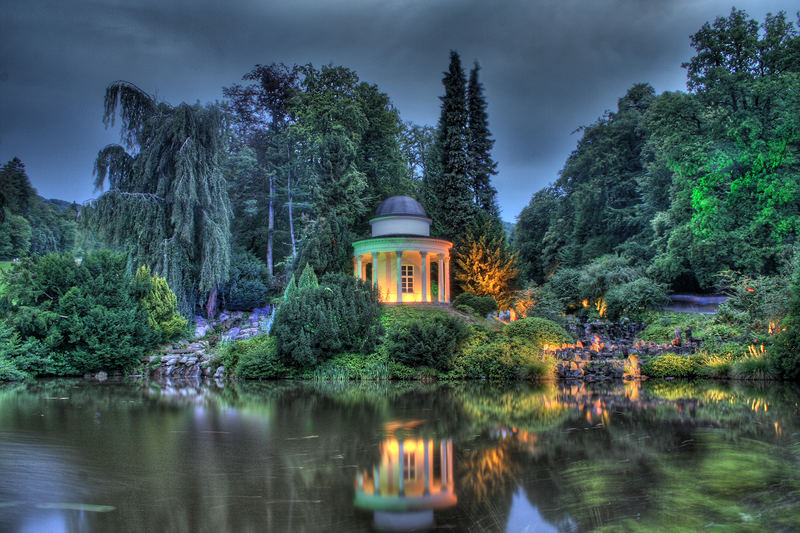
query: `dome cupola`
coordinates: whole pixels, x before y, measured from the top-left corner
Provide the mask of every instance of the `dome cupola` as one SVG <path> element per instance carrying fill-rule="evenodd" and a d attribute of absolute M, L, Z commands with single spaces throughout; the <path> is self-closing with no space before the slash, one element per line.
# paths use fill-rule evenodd
<path fill-rule="evenodd" d="M 426 214 L 421 204 L 410 196 L 393 196 L 383 201 L 376 210 L 375 215 L 370 221 L 373 237 L 396 235 L 430 236 L 430 219 Z"/>

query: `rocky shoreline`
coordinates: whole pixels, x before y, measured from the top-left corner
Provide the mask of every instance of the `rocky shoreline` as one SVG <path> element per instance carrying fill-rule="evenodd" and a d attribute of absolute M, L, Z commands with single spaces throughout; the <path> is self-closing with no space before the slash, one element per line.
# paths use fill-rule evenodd
<path fill-rule="evenodd" d="M 215 320 L 209 321 L 197 315 L 194 320 L 195 324 L 194 341 L 183 341 L 164 348 L 149 356 L 143 362 L 149 376 L 158 379 L 168 378 L 175 379 L 195 379 L 204 378 L 225 379 L 225 368 L 214 364 L 213 360 L 215 353 L 211 350 L 220 343 L 226 343 L 246 339 L 269 331 L 274 310 L 272 306 L 256 309 L 249 313 L 239 311 L 231 312 L 221 312 Z"/>

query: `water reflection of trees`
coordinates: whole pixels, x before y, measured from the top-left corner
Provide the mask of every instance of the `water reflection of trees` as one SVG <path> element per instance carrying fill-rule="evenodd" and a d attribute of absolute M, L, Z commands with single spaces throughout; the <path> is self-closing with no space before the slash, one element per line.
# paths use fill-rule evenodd
<path fill-rule="evenodd" d="M 542 518 L 561 531 L 601 529 L 612 526 L 634 531 L 672 522 L 688 531 L 709 523 L 753 529 L 800 530 L 798 504 L 800 498 L 797 389 L 683 382 L 614 385 L 457 383 L 440 385 L 418 384 L 251 383 L 180 387 L 148 383 L 91 385 L 60 380 L 0 388 L 0 428 L 36 434 L 62 447 L 50 454 L 55 477 L 60 471 L 86 503 L 116 505 L 117 512 L 88 517 L 93 530 L 117 530 L 121 520 L 129 531 L 293 530 L 368 529 L 372 517 L 352 508 L 356 473 L 380 462 L 381 444 L 388 438 L 453 439 L 456 508 L 440 510 L 437 522 L 444 527 L 489 531 L 504 530 L 515 495 L 523 492 Z M 414 422 L 412 431 L 386 426 L 392 421 Z M 30 461 L 35 460 L 38 443 L 32 443 Z"/>

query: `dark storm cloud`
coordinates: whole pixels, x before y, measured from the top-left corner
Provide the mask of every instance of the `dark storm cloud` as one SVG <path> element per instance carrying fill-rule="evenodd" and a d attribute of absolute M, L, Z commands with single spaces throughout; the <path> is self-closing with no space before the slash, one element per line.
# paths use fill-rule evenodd
<path fill-rule="evenodd" d="M 650 82 L 658 91 L 683 89 L 684 73 L 679 64 L 692 56 L 688 38 L 703 22 L 729 13 L 730 5 L 720 1 L 595 0 L 475 1 L 436 0 L 242 1 L 56 1 L 32 0 L 9 7 L 0 24 L 0 155 L 3 161 L 17 155 L 23 159 L 33 182 L 43 195 L 81 201 L 91 196 L 91 164 L 98 149 L 117 138 L 101 126 L 103 88 L 112 80 L 125 79 L 171 103 L 220 100 L 222 87 L 236 83 L 255 63 L 333 63 L 347 66 L 389 94 L 404 119 L 433 125 L 438 118 L 442 71 L 447 67 L 449 49 L 458 49 L 466 70 L 478 59 L 489 105 L 490 125 L 496 140 L 494 155 L 501 171 L 495 180 L 505 219 L 511 220 L 528 201 L 532 193 L 552 181 L 579 137 L 571 134 L 577 127 L 593 122 L 636 82 Z M 789 1 L 736 2 L 760 21 L 767 11 L 795 10 Z"/>

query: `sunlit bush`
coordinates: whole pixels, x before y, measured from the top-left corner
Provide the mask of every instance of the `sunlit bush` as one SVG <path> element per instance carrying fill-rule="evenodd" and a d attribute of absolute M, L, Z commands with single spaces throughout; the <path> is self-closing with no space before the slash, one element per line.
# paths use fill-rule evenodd
<path fill-rule="evenodd" d="M 549 355 L 543 355 L 541 348 L 531 342 L 521 338 L 512 338 L 500 336 L 490 342 L 471 345 L 455 358 L 449 377 L 455 378 L 478 379 L 482 378 L 500 380 L 549 378 L 554 377 L 556 368 L 555 360 Z"/>
<path fill-rule="evenodd" d="M 550 345 L 561 344 L 567 342 L 572 342 L 572 338 L 561 326 L 554 322 L 543 318 L 534 317 L 530 317 L 512 322 L 503 329 L 502 334 L 507 337 L 520 339 L 528 342 L 540 349 L 545 345 Z"/>
<path fill-rule="evenodd" d="M 668 353 L 656 357 L 642 364 L 641 369 L 642 374 L 646 376 L 655 378 L 672 377 L 692 377 L 696 376 L 699 363 L 698 359 L 694 357 Z"/>

